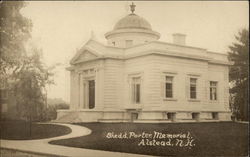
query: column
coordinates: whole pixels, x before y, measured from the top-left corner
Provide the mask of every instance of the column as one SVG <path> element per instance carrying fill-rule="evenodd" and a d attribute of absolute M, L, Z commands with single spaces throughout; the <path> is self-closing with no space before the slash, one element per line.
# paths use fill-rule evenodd
<path fill-rule="evenodd" d="M 83 95 L 83 108 L 85 109 L 89 109 L 89 105 L 88 107 L 89 104 L 88 103 L 89 99 L 88 101 L 89 96 L 88 93 L 88 87 L 89 89 L 88 84 L 88 80 L 85 80 L 84 78 L 83 83 L 83 89 L 84 87 L 83 92 L 84 90 Z"/>
<path fill-rule="evenodd" d="M 97 107 L 102 109 L 103 107 L 104 109 L 104 62 L 102 61 L 96 70 L 97 70 L 96 73 L 96 79 L 97 85 L 96 83 L 97 91 L 98 93 L 96 99 L 97 97 L 97 103 L 98 101 L 97 105 L 98 105 Z"/>
<path fill-rule="evenodd" d="M 99 82 L 98 69 L 97 68 L 93 71 L 95 71 L 95 79 L 94 77 L 95 85 L 95 108 L 99 108 Z"/>
<path fill-rule="evenodd" d="M 81 72 L 79 78 L 80 79 L 79 84 L 79 109 L 82 109 L 84 106 L 84 95 L 83 80 L 83 75 Z"/>
<path fill-rule="evenodd" d="M 78 90 L 77 95 L 77 101 L 78 99 L 77 103 L 77 107 L 75 108 L 79 109 L 80 107 L 80 101 L 81 87 L 80 89 L 81 82 L 80 84 L 81 80 L 81 73 L 78 73 L 77 80 L 77 89 L 78 87 L 77 92 Z"/>
<path fill-rule="evenodd" d="M 75 73 L 72 69 L 72 71 L 70 71 L 70 109 L 75 109 L 75 97 L 74 93 L 75 85 Z"/>

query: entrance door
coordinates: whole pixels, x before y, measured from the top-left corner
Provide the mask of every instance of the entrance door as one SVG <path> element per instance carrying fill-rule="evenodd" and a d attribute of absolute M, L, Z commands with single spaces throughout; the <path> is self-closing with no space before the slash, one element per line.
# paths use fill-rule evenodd
<path fill-rule="evenodd" d="M 95 106 L 95 81 L 94 80 L 90 80 L 89 83 L 89 109 L 93 109 Z"/>

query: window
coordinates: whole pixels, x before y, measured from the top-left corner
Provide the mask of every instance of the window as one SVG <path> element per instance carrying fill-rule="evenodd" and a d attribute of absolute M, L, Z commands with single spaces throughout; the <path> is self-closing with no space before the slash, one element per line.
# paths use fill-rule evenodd
<path fill-rule="evenodd" d="M 126 47 L 131 47 L 133 44 L 133 40 L 126 40 L 125 43 L 126 41 L 125 45 L 126 43 Z"/>
<path fill-rule="evenodd" d="M 176 113 L 172 112 L 168 112 L 170 113 L 167 113 L 167 119 L 172 120 L 170 121 L 175 121 L 176 117 Z"/>
<path fill-rule="evenodd" d="M 140 91 L 141 86 L 140 81 L 140 77 L 136 77 L 132 78 L 132 102 L 136 104 L 139 104 L 141 100 L 140 99 L 141 89 Z"/>
<path fill-rule="evenodd" d="M 113 46 L 115 46 L 115 42 L 112 42 Z"/>
<path fill-rule="evenodd" d="M 173 76 L 166 76 L 165 90 L 165 94 L 166 98 L 173 98 Z"/>
<path fill-rule="evenodd" d="M 197 98 L 197 94 L 196 90 L 197 86 L 197 79 L 195 78 L 190 78 L 190 98 L 192 99 L 196 99 Z"/>
<path fill-rule="evenodd" d="M 199 119 L 200 114 L 198 113 L 192 113 L 192 119 L 196 120 L 200 120 Z"/>
<path fill-rule="evenodd" d="M 131 113 L 131 120 L 133 121 L 138 119 L 138 113 Z"/>
<path fill-rule="evenodd" d="M 218 112 L 212 112 L 212 119 L 217 120 L 218 120 Z"/>
<path fill-rule="evenodd" d="M 213 81 L 210 81 L 210 100 L 217 100 L 217 82 Z"/>

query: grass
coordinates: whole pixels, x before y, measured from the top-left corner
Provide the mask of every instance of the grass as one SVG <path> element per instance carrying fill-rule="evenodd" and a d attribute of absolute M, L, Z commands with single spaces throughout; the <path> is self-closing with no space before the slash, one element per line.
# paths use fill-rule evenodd
<path fill-rule="evenodd" d="M 124 123 L 84 123 L 76 124 L 90 128 L 92 130 L 92 134 L 85 136 L 76 138 L 60 140 L 49 142 L 53 144 L 68 146 L 74 147 L 108 151 L 123 152 L 131 153 L 152 155 L 163 156 L 248 156 L 248 124 L 244 124 L 231 122 L 210 122 L 208 123 L 180 123 L 158 124 L 146 124 Z M 181 133 L 185 133 L 190 132 L 190 134 L 194 140 L 191 146 L 186 147 L 177 145 L 171 146 L 147 146 L 137 145 L 141 142 L 142 138 L 111 139 L 106 137 L 108 132 L 121 133 L 128 132 L 142 133 L 143 131 L 149 133 L 153 133 L 153 131 L 161 132 L 167 134 Z M 156 139 L 162 141 L 168 141 L 168 139 Z M 177 139 L 173 139 L 174 145 Z"/>
<path fill-rule="evenodd" d="M 71 129 L 67 127 L 58 125 L 48 124 L 41 124 L 31 123 L 31 130 L 30 127 L 30 123 L 23 121 L 3 121 L 0 123 L 1 129 L 1 133 L 0 131 L 1 139 L 14 140 L 23 140 L 40 139 L 47 138 L 64 135 L 70 133 L 71 131 Z"/>

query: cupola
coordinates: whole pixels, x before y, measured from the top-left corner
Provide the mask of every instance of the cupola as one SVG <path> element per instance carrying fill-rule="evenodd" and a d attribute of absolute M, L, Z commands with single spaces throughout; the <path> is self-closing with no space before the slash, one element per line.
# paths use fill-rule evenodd
<path fill-rule="evenodd" d="M 106 33 L 105 36 L 108 41 L 108 45 L 116 47 L 127 48 L 136 45 L 152 41 L 157 40 L 160 38 L 160 34 L 157 32 L 153 31 L 150 23 L 145 19 L 139 16 L 134 13 L 136 4 L 135 6 L 133 3 L 130 6 L 131 13 L 128 15 L 119 20 L 115 25 L 112 31 Z"/>

